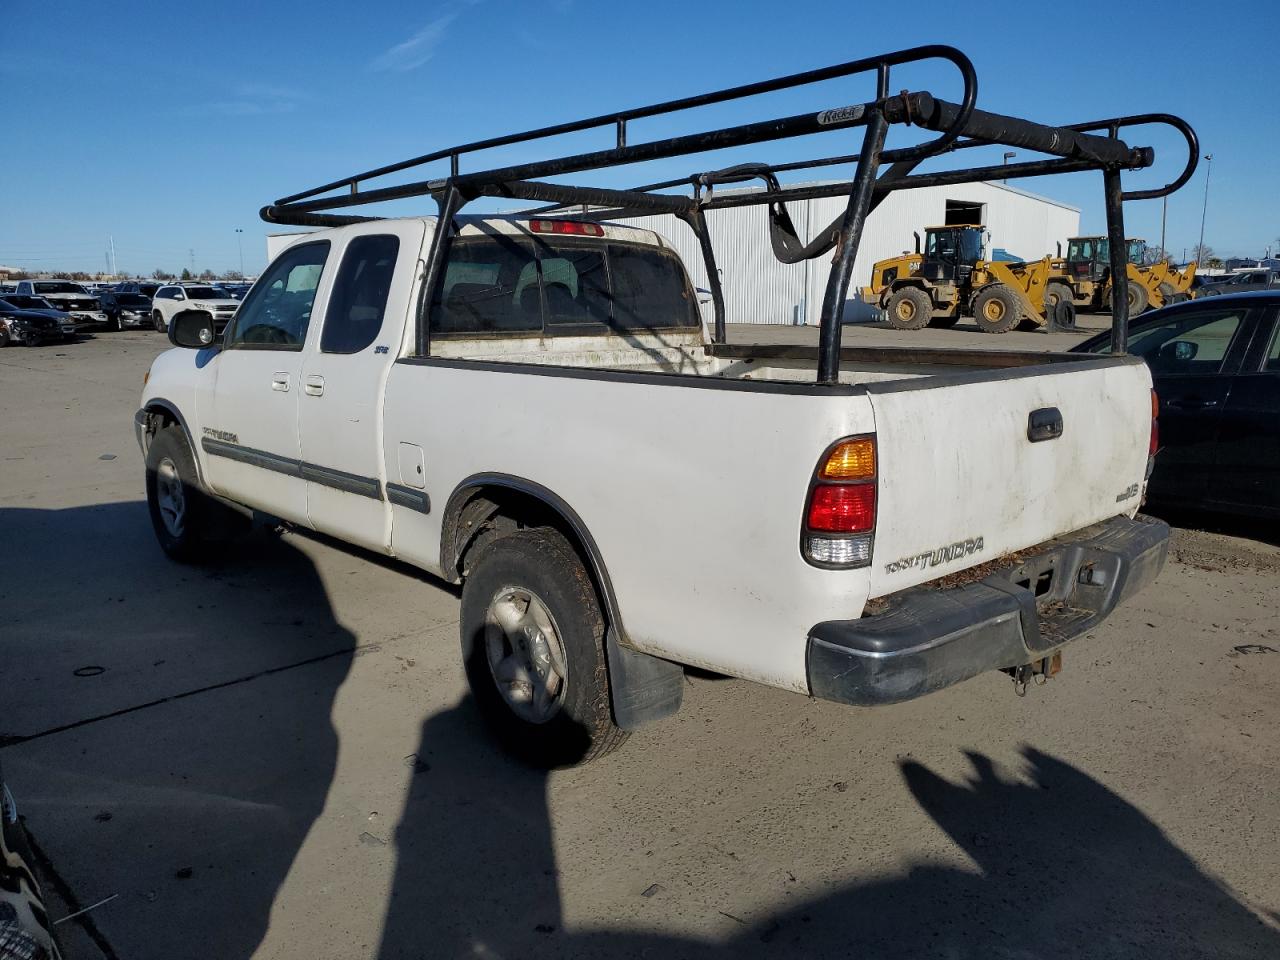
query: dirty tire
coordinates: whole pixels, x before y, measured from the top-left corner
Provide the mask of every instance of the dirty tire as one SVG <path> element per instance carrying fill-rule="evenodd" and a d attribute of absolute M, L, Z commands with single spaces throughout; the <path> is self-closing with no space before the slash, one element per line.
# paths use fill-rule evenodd
<path fill-rule="evenodd" d="M 886 306 L 886 317 L 893 328 L 903 330 L 919 330 L 929 325 L 932 312 L 931 298 L 922 290 L 916 287 L 905 287 L 895 292 L 889 299 Z"/>
<path fill-rule="evenodd" d="M 1059 300 L 1051 310 L 1047 310 L 1049 332 L 1074 332 L 1077 328 L 1077 314 L 1075 306 L 1071 299 Z"/>
<path fill-rule="evenodd" d="M 994 284 L 981 290 L 974 302 L 973 315 L 978 328 L 984 333 L 1001 334 L 1014 329 L 1022 320 L 1021 309 L 1016 296 L 1004 284 Z"/>
<path fill-rule="evenodd" d="M 494 539 L 482 546 L 463 585 L 460 621 L 461 647 L 467 679 L 481 714 L 505 747 L 520 758 L 541 768 L 585 763 L 611 752 L 623 743 L 629 734 L 614 725 L 604 644 L 605 621 L 592 579 L 579 555 L 563 535 L 549 528 L 536 528 Z M 532 596 L 544 607 L 563 653 L 564 677 L 554 713 L 538 722 L 519 715 L 501 691 L 489 656 L 493 643 L 503 644 L 502 632 L 489 617 L 508 590 Z"/>
<path fill-rule="evenodd" d="M 202 563 L 212 558 L 225 541 L 249 528 L 246 519 L 208 496 L 200 487 L 194 456 L 183 431 L 174 424 L 157 431 L 147 451 L 145 484 L 149 512 L 157 539 L 163 551 L 174 561 L 191 564 Z"/>
<path fill-rule="evenodd" d="M 1074 303 L 1071 288 L 1065 284 L 1057 282 L 1049 282 L 1046 287 L 1044 298 L 1046 314 L 1051 317 L 1055 315 L 1053 309 L 1060 302 Z"/>
<path fill-rule="evenodd" d="M 1150 298 L 1147 289 L 1134 281 L 1128 281 L 1128 293 L 1129 315 L 1133 317 L 1139 316 L 1150 307 Z"/>

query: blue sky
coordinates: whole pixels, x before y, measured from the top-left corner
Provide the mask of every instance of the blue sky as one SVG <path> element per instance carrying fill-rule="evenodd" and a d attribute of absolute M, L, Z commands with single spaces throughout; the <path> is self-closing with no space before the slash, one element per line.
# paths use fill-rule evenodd
<path fill-rule="evenodd" d="M 881 2 L 588 2 L 584 0 L 461 0 L 411 4 L 369 0 L 346 7 L 289 0 L 171 4 L 6 1 L 0 79 L 7 142 L 0 158 L 0 264 L 39 269 L 103 269 L 109 235 L 121 269 L 139 273 L 189 267 L 238 269 L 237 227 L 247 273 L 263 266 L 266 232 L 257 209 L 280 196 L 361 170 L 455 143 L 694 93 L 928 42 L 956 44 L 976 62 L 980 107 L 1061 123 L 1148 111 L 1179 112 L 1197 128 L 1213 161 L 1205 242 L 1222 255 L 1257 255 L 1280 238 L 1280 129 L 1273 104 L 1275 30 L 1247 28 L 1253 17 L 1239 8 L 1218 18 L 1202 3 L 1023 3 L 1010 16 L 984 16 L 972 5 L 919 2 L 896 14 Z M 750 112 L 734 104 L 631 127 L 631 141 L 868 99 L 867 84 L 845 81 L 773 96 Z M 729 157 L 688 158 L 645 170 L 612 170 L 582 178 L 618 187 L 744 160 L 775 160 L 854 150 L 857 134 L 827 134 L 821 143 L 760 146 Z M 1019 181 L 1016 185 L 1080 206 L 1083 231 L 1103 230 L 1100 174 Z M 1198 240 L 1205 175 L 1203 163 L 1193 182 L 1168 202 L 1168 247 L 1177 255 Z M 1127 176 L 1131 186 L 1165 181 L 1182 162 L 1177 140 L 1135 137 L 1158 148 L 1157 170 Z M 893 85 L 955 97 L 957 84 L 945 71 L 923 68 L 894 74 Z M 1159 241 L 1160 202 L 1127 205 L 1128 232 Z M 565 150 L 607 145 L 600 137 L 578 136 L 559 145 Z M 526 147 L 487 155 L 494 163 L 537 156 Z M 400 213 L 435 212 L 422 198 L 397 206 Z"/>

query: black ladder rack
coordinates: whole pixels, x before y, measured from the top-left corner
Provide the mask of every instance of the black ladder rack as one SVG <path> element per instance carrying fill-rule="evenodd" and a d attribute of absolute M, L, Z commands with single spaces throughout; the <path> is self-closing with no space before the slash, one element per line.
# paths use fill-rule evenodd
<path fill-rule="evenodd" d="M 821 311 L 817 382 L 833 384 L 838 380 L 842 313 L 866 216 L 893 190 L 1095 170 L 1102 171 L 1113 277 L 1127 275 L 1123 201 L 1165 196 L 1183 186 L 1195 172 L 1199 154 L 1197 135 L 1185 121 L 1169 114 L 1145 114 L 1056 127 L 976 109 L 977 77 L 968 57 L 946 45 L 928 45 L 625 111 L 464 144 L 370 170 L 285 197 L 262 209 L 261 217 L 269 223 L 329 227 L 373 219 L 364 216 L 326 212 L 380 202 L 429 195 L 436 201 L 441 223 L 450 224 L 465 204 L 481 196 L 522 199 L 551 205 L 530 212 L 546 214 L 581 205 L 587 220 L 674 213 L 694 230 L 706 263 L 715 314 L 713 340 L 725 342 L 725 308 L 704 211 L 726 207 L 768 204 L 774 253 L 785 263 L 836 251 Z M 857 127 L 865 129 L 860 152 L 780 164 L 748 164 L 624 190 L 550 183 L 547 178 Z M 870 72 L 876 76 L 876 98 L 870 101 L 663 139 L 628 144 L 627 122 Z M 1188 161 L 1178 177 L 1161 188 L 1124 192 L 1120 173 L 1152 165 L 1154 150 L 1131 146 L 1119 137 L 1122 129 L 1147 124 L 1171 125 L 1187 140 Z M 463 173 L 462 158 L 480 151 L 607 127 L 614 131 L 612 148 Z M 937 59 L 954 65 L 964 85 L 958 104 L 921 92 L 889 93 L 891 67 Z M 1013 146 L 1049 155 L 1044 159 L 1004 166 L 982 166 L 928 173 L 913 173 L 922 160 L 990 144 Z M 848 196 L 843 214 L 807 245 L 794 234 L 784 203 L 822 196 Z M 835 183 L 782 186 L 778 173 L 854 163 L 853 179 Z M 449 176 L 366 190 L 369 181 L 448 159 Z M 439 284 L 454 229 L 437 229 L 432 239 L 424 284 L 429 295 Z M 913 125 L 938 134 L 923 144 L 886 150 L 887 132 L 892 125 Z M 1112 351 L 1121 354 L 1127 350 L 1128 303 L 1126 297 L 1113 297 Z M 762 179 L 765 190 L 714 195 L 715 185 Z M 419 354 L 429 353 L 426 311 L 427 295 L 419 309 L 416 343 Z M 687 194 L 662 192 L 687 185 Z"/>

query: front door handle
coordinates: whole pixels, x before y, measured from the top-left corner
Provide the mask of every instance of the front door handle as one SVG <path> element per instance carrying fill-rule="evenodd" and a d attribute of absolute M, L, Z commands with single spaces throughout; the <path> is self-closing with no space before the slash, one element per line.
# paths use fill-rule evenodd
<path fill-rule="evenodd" d="M 286 372 L 275 372 L 272 377 L 272 389 L 275 391 L 288 392 L 290 388 L 290 375 Z"/>
<path fill-rule="evenodd" d="M 1175 399 L 1167 401 L 1167 406 L 1175 409 L 1190 410 L 1196 410 L 1213 408 L 1219 406 L 1219 401 L 1215 400 L 1209 400 L 1198 398 L 1188 398 L 1186 399 Z"/>
<path fill-rule="evenodd" d="M 323 395 L 324 389 L 324 380 L 323 376 L 315 375 L 308 375 L 304 381 L 304 390 L 307 395 L 314 396 L 319 396 Z"/>

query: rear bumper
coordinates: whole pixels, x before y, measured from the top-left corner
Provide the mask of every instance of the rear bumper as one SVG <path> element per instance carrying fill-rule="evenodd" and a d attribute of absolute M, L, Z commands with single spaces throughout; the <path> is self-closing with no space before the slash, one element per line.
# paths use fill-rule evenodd
<path fill-rule="evenodd" d="M 808 637 L 807 666 L 811 695 L 822 699 L 867 706 L 899 702 L 927 694 L 990 670 L 1013 667 L 1045 658 L 1073 639 L 1096 627 L 1118 604 L 1153 581 L 1165 564 L 1170 532 L 1167 525 L 1157 520 L 1119 517 L 1048 542 L 1019 555 L 1018 560 L 976 582 L 952 588 L 923 585 L 886 598 L 888 609 L 859 619 L 818 623 Z"/>

